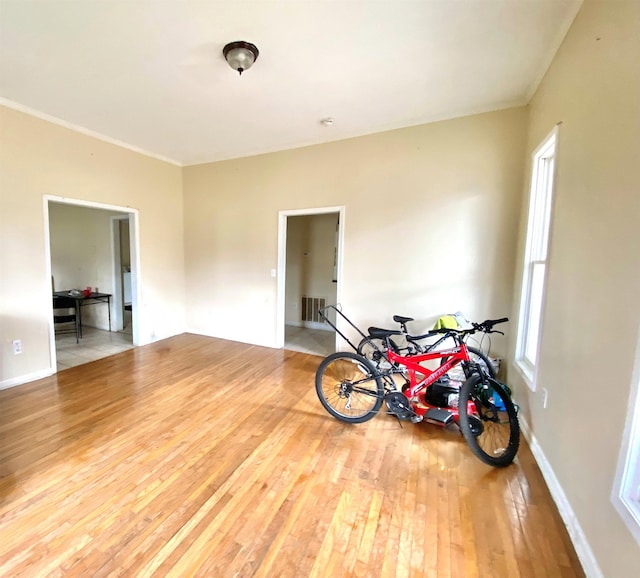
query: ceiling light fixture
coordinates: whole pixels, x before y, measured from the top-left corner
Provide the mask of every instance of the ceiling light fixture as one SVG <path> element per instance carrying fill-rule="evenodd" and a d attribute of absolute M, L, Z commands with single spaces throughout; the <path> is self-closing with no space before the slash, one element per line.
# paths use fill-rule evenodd
<path fill-rule="evenodd" d="M 241 75 L 243 71 L 249 69 L 257 59 L 259 55 L 259 51 L 255 45 L 251 43 L 243 41 L 235 41 L 224 46 L 223 51 L 224 56 L 229 65 Z"/>

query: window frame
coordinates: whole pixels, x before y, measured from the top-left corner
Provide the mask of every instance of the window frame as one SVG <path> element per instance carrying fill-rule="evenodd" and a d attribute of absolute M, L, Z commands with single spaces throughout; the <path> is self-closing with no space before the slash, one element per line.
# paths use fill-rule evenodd
<path fill-rule="evenodd" d="M 640 545 L 640 329 L 635 358 L 635 366 L 632 375 L 627 417 L 618 461 L 618 465 L 611 495 L 611 501 L 637 543 Z"/>
<path fill-rule="evenodd" d="M 556 184 L 558 149 L 558 138 L 559 128 L 557 124 L 535 149 L 532 154 L 528 212 L 520 296 L 520 304 L 518 316 L 518 327 L 514 362 L 531 391 L 536 391 L 536 383 L 541 336 L 541 329 L 543 325 L 551 235 Z M 539 309 L 537 313 L 537 325 L 534 331 L 535 343 L 531 343 L 532 335 L 531 323 L 533 317 L 532 302 L 534 270 L 543 266 L 540 290 Z M 534 353 L 533 360 L 530 355 L 532 346 Z M 551 165 L 549 169 L 549 158 Z"/>

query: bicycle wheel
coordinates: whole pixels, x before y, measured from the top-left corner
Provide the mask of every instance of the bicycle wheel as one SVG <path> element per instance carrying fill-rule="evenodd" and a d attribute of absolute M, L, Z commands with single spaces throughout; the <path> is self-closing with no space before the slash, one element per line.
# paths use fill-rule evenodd
<path fill-rule="evenodd" d="M 482 461 L 492 466 L 503 467 L 509 465 L 515 457 L 518 450 L 520 438 L 520 430 L 516 410 L 505 387 L 494 379 L 486 378 L 486 384 L 477 373 L 467 380 L 461 388 L 459 398 L 459 427 L 472 452 Z M 470 405 L 472 409 L 471 414 L 469 410 Z"/>
<path fill-rule="evenodd" d="M 488 356 L 482 351 L 472 346 L 467 346 L 470 359 L 472 364 L 478 364 L 488 376 L 494 379 L 496 378 L 495 370 Z M 461 381 L 465 381 L 471 377 L 473 372 L 469 363 L 463 362 L 447 372 L 451 379 L 455 379 Z M 443 358 L 440 365 L 443 365 L 449 359 L 447 358 Z"/>
<path fill-rule="evenodd" d="M 362 356 L 349 352 L 337 352 L 326 357 L 317 369 L 316 376 L 316 391 L 320 401 L 326 410 L 338 420 L 350 423 L 361 423 L 373 418 L 380 408 L 384 397 L 384 389 L 383 384 L 373 364 Z"/>
<path fill-rule="evenodd" d="M 357 353 L 373 363 L 377 368 L 381 363 L 390 366 L 388 360 L 384 358 L 384 354 L 387 350 L 387 346 L 385 340 L 378 338 L 366 337 L 361 340 L 357 347 Z M 394 341 L 390 339 L 390 347 L 392 351 L 399 353 L 399 348 Z"/>

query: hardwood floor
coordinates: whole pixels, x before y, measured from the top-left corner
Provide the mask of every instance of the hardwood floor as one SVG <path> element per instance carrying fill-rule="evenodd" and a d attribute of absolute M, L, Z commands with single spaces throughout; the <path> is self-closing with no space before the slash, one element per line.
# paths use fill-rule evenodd
<path fill-rule="evenodd" d="M 320 358 L 308 354 L 262 348 L 193 335 L 183 335 L 60 372 L 52 377 L 0 392 L 0 576 L 147 576 L 276 577 L 401 576 L 514 578 L 583 576 L 570 540 L 525 442 L 514 465 L 494 470 L 474 458 L 458 433 L 425 424 L 402 423 L 385 414 L 356 427 L 340 423 L 325 413 L 315 395 L 314 376 Z"/>

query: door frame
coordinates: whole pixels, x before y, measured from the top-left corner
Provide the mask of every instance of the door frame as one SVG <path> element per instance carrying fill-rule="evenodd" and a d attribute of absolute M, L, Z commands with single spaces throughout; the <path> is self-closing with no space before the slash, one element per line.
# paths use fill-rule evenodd
<path fill-rule="evenodd" d="M 130 232 L 132 226 L 131 219 L 131 215 L 111 216 L 112 254 L 114 283 L 113 296 L 113 305 L 112 318 L 116 331 L 121 331 L 124 327 L 123 311 L 124 305 L 124 290 L 122 280 L 121 245 L 120 221 L 128 221 Z M 131 238 L 130 236 L 129 251 L 131 256 Z M 132 287 L 134 282 L 134 274 L 132 271 Z"/>
<path fill-rule="evenodd" d="M 275 346 L 280 349 L 284 347 L 285 333 L 285 314 L 286 264 L 287 229 L 288 217 L 320 215 L 331 213 L 339 213 L 336 265 L 337 271 L 336 304 L 341 302 L 343 271 L 343 260 L 345 213 L 345 206 L 332 206 L 328 207 L 288 210 L 278 211 L 278 253 L 277 286 L 276 327 Z M 338 337 L 336 333 L 336 346 Z"/>
<path fill-rule="evenodd" d="M 49 210 L 49 203 L 54 203 L 86 207 L 113 212 L 123 212 L 122 219 L 128 215 L 130 228 L 130 249 L 132 280 L 132 341 L 134 346 L 139 345 L 139 328 L 140 324 L 138 303 L 141 303 L 139 260 L 140 251 L 139 230 L 139 213 L 137 209 L 115 205 L 45 194 L 43 198 L 43 205 L 45 248 L 45 272 L 49 285 L 52 276 Z M 53 373 L 57 372 L 57 362 L 53 316 L 53 306 L 52 299 L 48 298 L 48 306 L 50 310 L 49 321 L 49 334 L 51 369 Z M 114 274 L 112 292 L 115 296 L 116 282 Z M 112 241 L 112 252 L 114 249 L 114 242 L 113 237 L 114 229 L 112 225 L 111 229 Z M 112 312 L 114 307 L 114 298 L 111 302 Z"/>

